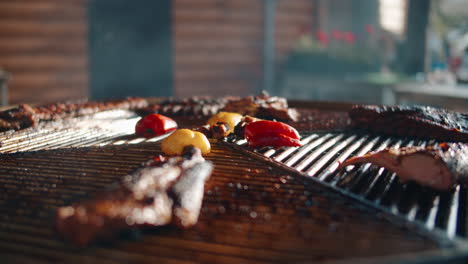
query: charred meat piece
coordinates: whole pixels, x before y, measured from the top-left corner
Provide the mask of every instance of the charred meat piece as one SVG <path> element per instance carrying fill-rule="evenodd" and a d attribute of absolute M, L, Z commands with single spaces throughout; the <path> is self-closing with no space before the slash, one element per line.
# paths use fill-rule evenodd
<path fill-rule="evenodd" d="M 197 162 L 189 170 L 183 171 L 181 176 L 171 189 L 170 194 L 174 201 L 173 212 L 174 220 L 172 221 L 179 226 L 185 228 L 195 225 L 198 220 L 204 193 L 204 185 L 211 173 L 212 169 L 212 164 L 208 162 Z M 196 148 L 190 148 L 183 154 L 188 158 L 195 156 L 200 157 L 200 150 Z"/>
<path fill-rule="evenodd" d="M 468 179 L 468 145 L 457 143 L 444 143 L 431 147 L 407 147 L 395 149 L 387 149 L 377 152 L 372 152 L 362 156 L 350 158 L 340 165 L 340 169 L 350 165 L 365 163 L 371 163 L 385 168 L 397 174 L 402 182 L 411 181 L 417 182 L 421 185 L 430 187 L 437 190 L 449 190 L 457 183 L 466 183 Z"/>
<path fill-rule="evenodd" d="M 258 96 L 250 96 L 237 100 L 233 100 L 227 103 L 225 107 L 221 110 L 228 112 L 235 112 L 244 115 L 248 115 L 266 119 L 273 119 L 281 121 L 298 121 L 298 112 L 294 109 L 288 108 L 287 100 L 285 98 L 277 97 L 272 97 L 266 94 L 263 94 Z"/>
<path fill-rule="evenodd" d="M 392 107 L 384 106 L 368 105 L 366 106 L 355 106 L 350 110 L 349 115 L 352 121 L 352 125 L 357 128 L 362 128 L 389 135 L 404 136 L 412 136 L 421 138 L 452 142 L 468 142 L 468 115 L 466 114 L 430 107 L 406 106 L 398 106 Z"/>
<path fill-rule="evenodd" d="M 213 130 L 212 132 L 211 126 L 207 124 L 208 125 L 204 125 L 196 128 L 193 130 L 199 132 L 203 134 L 208 138 L 212 138 Z"/>
<path fill-rule="evenodd" d="M 194 225 L 197 221 L 202 201 L 205 183 L 212 171 L 212 164 L 204 160 L 199 149 L 189 147 L 184 150 L 184 154 L 180 157 L 172 157 L 163 162 L 159 158 L 150 161 L 132 173 L 124 177 L 121 183 L 107 191 L 91 199 L 58 209 L 56 217 L 56 228 L 63 237 L 79 245 L 88 245 L 92 240 L 110 237 L 123 230 L 135 227 L 150 226 L 159 226 L 168 224 L 174 221 L 184 228 Z"/>
<path fill-rule="evenodd" d="M 232 134 L 230 128 L 229 124 L 222 122 L 218 122 L 214 125 L 207 124 L 199 127 L 193 130 L 203 133 L 207 138 L 220 139 L 224 139 L 230 136 L 234 137 L 239 139 L 244 138 L 244 134 L 245 126 L 249 123 L 260 120 L 250 116 L 244 116 L 238 124 L 234 128 L 234 130 Z"/>
<path fill-rule="evenodd" d="M 219 139 L 223 139 L 227 137 L 230 133 L 229 126 L 228 124 L 221 122 L 219 122 L 214 125 L 208 125 L 208 124 L 197 128 L 194 130 L 202 133 L 208 138 Z"/>
<path fill-rule="evenodd" d="M 0 112 L 0 131 L 17 130 L 35 126 L 42 121 L 46 121 L 57 120 L 65 118 L 88 115 L 103 111 L 115 109 L 125 109 L 132 110 L 145 107 L 147 104 L 147 100 L 140 98 L 129 98 L 121 100 L 114 100 L 99 102 L 66 103 L 52 103 L 34 107 L 26 104 L 22 104 L 17 107 Z"/>
<path fill-rule="evenodd" d="M 282 121 L 297 121 L 299 113 L 293 109 L 289 109 L 285 98 L 277 97 L 272 97 L 265 94 L 257 96 L 249 96 L 244 98 L 234 97 L 224 97 L 220 98 L 204 97 L 194 97 L 182 99 L 177 99 L 171 98 L 157 104 L 152 104 L 147 107 L 137 110 L 137 114 L 144 116 L 152 113 L 156 113 L 171 116 L 212 116 L 220 111 L 233 112 L 245 115 L 250 115 L 268 119 L 274 119 Z"/>
<path fill-rule="evenodd" d="M 227 137 L 230 133 L 230 128 L 229 124 L 221 122 L 219 122 L 215 125 L 211 126 L 212 135 L 212 138 L 219 139 L 223 139 Z"/>
<path fill-rule="evenodd" d="M 0 112 L 0 131 L 17 130 L 29 127 L 35 126 L 37 122 L 37 119 L 35 115 L 35 110 L 27 104 L 20 104 L 19 106 L 14 108 L 3 111 Z"/>
<path fill-rule="evenodd" d="M 218 139 L 222 139 L 226 138 L 229 134 L 229 125 L 225 123 L 220 122 L 215 125 L 204 125 L 194 129 L 192 130 L 199 132 L 203 134 L 208 138 Z"/>
<path fill-rule="evenodd" d="M 164 115 L 173 116 L 210 116 L 215 114 L 226 105 L 227 102 L 234 99 L 234 97 L 212 98 L 213 97 L 192 97 L 188 98 L 180 99 L 171 98 L 161 102 L 157 104 L 151 104 L 146 107 L 139 109 L 136 111 L 139 115 L 144 116 L 155 113 Z"/>
<path fill-rule="evenodd" d="M 37 120 L 42 121 L 51 120 L 55 120 L 72 117 L 88 115 L 96 113 L 103 111 L 116 109 L 133 110 L 145 107 L 149 103 L 147 103 L 146 99 L 140 98 L 127 98 L 125 99 L 115 100 L 111 100 L 99 102 L 66 103 L 55 103 L 34 107 L 35 116 Z"/>

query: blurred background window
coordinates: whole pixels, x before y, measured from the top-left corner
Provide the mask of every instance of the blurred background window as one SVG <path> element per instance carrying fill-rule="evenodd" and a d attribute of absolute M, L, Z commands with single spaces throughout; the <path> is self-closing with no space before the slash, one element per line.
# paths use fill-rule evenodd
<path fill-rule="evenodd" d="M 25 0 L 21 1 L 0 1 L 0 68 L 10 76 L 8 84 L 7 103 L 58 101 L 90 97 L 94 99 L 129 96 L 176 96 L 209 95 L 216 96 L 253 94 L 265 90 L 272 94 L 298 99 L 383 104 L 425 104 L 466 110 L 468 73 L 468 8 L 465 0 L 432 0 L 428 1 L 384 0 L 163 0 L 72 0 L 68 1 L 48 0 Z"/>
<path fill-rule="evenodd" d="M 405 28 L 406 14 L 406 0 L 379 0 L 379 13 L 380 17 L 379 20 L 380 24 L 383 29 L 393 33 L 400 36 L 403 36 Z"/>

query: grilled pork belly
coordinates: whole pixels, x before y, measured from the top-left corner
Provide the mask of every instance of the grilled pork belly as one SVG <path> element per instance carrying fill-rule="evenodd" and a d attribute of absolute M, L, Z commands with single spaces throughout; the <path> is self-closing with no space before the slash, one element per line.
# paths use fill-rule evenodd
<path fill-rule="evenodd" d="M 430 187 L 437 190 L 449 190 L 457 183 L 466 183 L 468 179 L 468 145 L 457 143 L 443 143 L 439 145 L 428 147 L 408 147 L 393 149 L 387 149 L 377 152 L 372 152 L 362 156 L 350 158 L 340 165 L 340 169 L 350 165 L 365 163 L 371 163 L 385 168 L 397 174 L 402 182 L 411 181 L 417 182 L 421 185 Z"/>
<path fill-rule="evenodd" d="M 412 136 L 427 139 L 434 139 L 442 141 L 455 142 L 468 142 L 468 114 L 461 113 L 430 107 L 408 106 L 399 106 L 391 107 L 387 106 L 366 105 L 362 106 L 355 106 L 348 112 L 354 127 L 368 129 L 375 132 L 389 135 L 404 136 Z"/>
<path fill-rule="evenodd" d="M 42 121 L 49 121 L 72 117 L 88 115 L 107 110 L 120 109 L 132 110 L 147 106 L 147 101 L 142 98 L 127 98 L 127 99 L 96 102 L 68 103 L 52 103 L 34 107 L 26 104 L 22 104 L 17 107 L 0 112 L 0 131 L 17 130 L 35 126 Z"/>
<path fill-rule="evenodd" d="M 56 228 L 63 237 L 79 245 L 88 245 L 92 240 L 110 237 L 123 230 L 135 227 L 148 226 L 161 226 L 174 222 L 183 227 L 190 227 L 197 222 L 204 192 L 204 184 L 212 172 L 212 164 L 204 160 L 199 149 L 187 146 L 182 157 L 172 157 L 164 162 L 150 161 L 132 173 L 124 177 L 122 182 L 113 188 L 100 194 L 92 199 L 67 206 L 58 209 L 56 217 Z"/>

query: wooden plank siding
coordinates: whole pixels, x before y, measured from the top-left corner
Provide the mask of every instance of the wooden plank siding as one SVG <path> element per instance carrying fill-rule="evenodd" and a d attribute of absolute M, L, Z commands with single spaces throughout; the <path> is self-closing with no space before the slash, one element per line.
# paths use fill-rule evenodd
<path fill-rule="evenodd" d="M 288 54 L 300 36 L 301 32 L 305 28 L 314 28 L 313 20 L 315 8 L 314 4 L 316 0 L 279 0 L 276 11 L 276 30 L 275 34 L 276 48 L 276 57 L 277 63 L 281 63 Z"/>
<path fill-rule="evenodd" d="M 87 0 L 24 0 L 18 1 L 0 0 L 0 67 L 10 73 L 12 78 L 9 83 L 9 103 L 35 103 L 84 98 L 88 96 L 87 36 Z"/>
<path fill-rule="evenodd" d="M 261 0 L 175 0 L 173 8 L 174 63 L 174 83 L 175 95 L 183 97 L 194 95 L 247 95 L 256 89 L 262 76 L 262 70 L 263 9 Z"/>
<path fill-rule="evenodd" d="M 0 67 L 12 74 L 12 78 L 9 83 L 10 103 L 34 103 L 81 98 L 89 96 L 87 0 L 28 0 L 16 1 L 0 0 Z M 255 92 L 261 84 L 262 78 L 263 16 L 263 0 L 174 0 L 172 9 L 173 23 L 173 66 L 174 80 L 173 95 L 183 97 L 194 95 L 246 95 Z M 284 60 L 299 35 L 301 28 L 312 25 L 315 9 L 314 0 L 278 0 L 276 19 L 276 57 L 278 64 Z"/>
<path fill-rule="evenodd" d="M 176 0 L 173 11 L 175 44 L 174 51 L 174 75 L 175 95 L 184 97 L 196 94 L 205 95 L 243 95 L 255 93 L 261 83 L 262 79 L 263 17 L 263 0 Z M 276 17 L 275 50 L 278 64 L 282 62 L 299 36 L 301 28 L 312 25 L 315 0 L 296 0 L 292 1 L 280 0 L 278 3 Z"/>

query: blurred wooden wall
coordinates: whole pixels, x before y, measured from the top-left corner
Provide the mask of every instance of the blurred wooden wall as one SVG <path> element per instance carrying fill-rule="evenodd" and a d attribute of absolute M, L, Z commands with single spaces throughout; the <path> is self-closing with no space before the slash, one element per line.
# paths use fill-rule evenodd
<path fill-rule="evenodd" d="M 18 1 L 0 0 L 0 67 L 12 74 L 12 79 L 9 83 L 10 103 L 29 102 L 44 102 L 88 97 L 88 63 L 87 0 L 24 0 Z M 243 95 L 254 93 L 261 86 L 262 76 L 263 19 L 263 0 L 173 0 L 173 50 L 174 96 L 205 95 L 219 96 L 228 94 Z M 297 38 L 302 28 L 312 26 L 316 0 L 279 0 L 276 19 L 276 48 L 278 64 L 284 59 Z"/>
<path fill-rule="evenodd" d="M 280 0 L 278 2 L 275 20 L 276 26 L 275 38 L 276 44 L 276 57 L 277 63 L 281 63 L 287 56 L 295 44 L 300 34 L 302 34 L 304 30 L 311 30 L 315 28 L 315 21 L 316 1 L 310 0 Z"/>
<path fill-rule="evenodd" d="M 86 12 L 87 0 L 24 0 L 18 1 L 0 0 L 0 67 L 10 73 L 12 78 L 9 83 L 9 103 L 15 103 L 26 102 L 30 103 L 82 98 L 88 96 L 87 49 L 87 21 Z"/>
<path fill-rule="evenodd" d="M 176 96 L 188 96 L 196 94 L 205 95 L 224 95 L 228 94 L 245 95 L 256 89 L 261 76 L 263 25 L 263 12 L 261 0 L 175 0 L 173 8 L 174 51 L 174 85 Z"/>
<path fill-rule="evenodd" d="M 262 80 L 263 32 L 263 0 L 175 0 L 173 11 L 173 19 L 175 43 L 174 52 L 174 77 L 175 95 L 184 97 L 196 94 L 207 95 L 245 95 L 254 93 L 261 85 Z M 277 5 L 276 24 L 276 54 L 277 62 L 281 63 L 299 36 L 301 29 L 312 26 L 314 13 L 314 0 L 280 0 Z"/>

